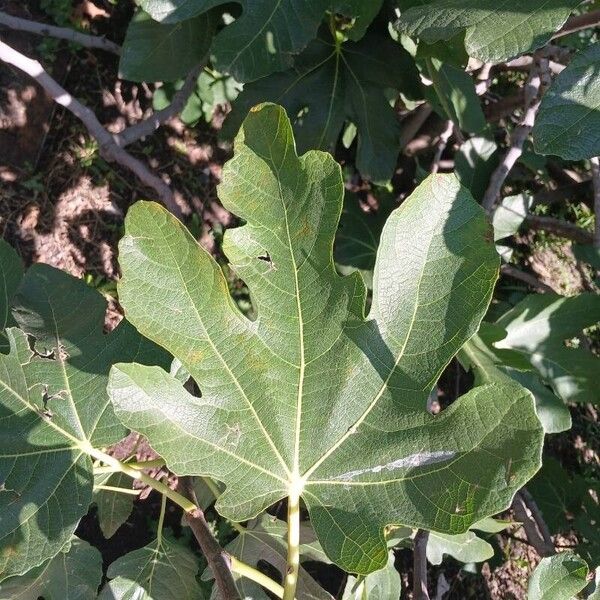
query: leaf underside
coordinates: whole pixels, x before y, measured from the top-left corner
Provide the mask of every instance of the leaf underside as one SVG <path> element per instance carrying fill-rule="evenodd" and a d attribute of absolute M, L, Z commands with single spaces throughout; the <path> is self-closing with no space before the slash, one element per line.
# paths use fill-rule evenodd
<path fill-rule="evenodd" d="M 358 272 L 342 278 L 335 270 L 331 249 L 342 206 L 343 186 L 340 169 L 331 156 L 316 150 L 297 156 L 290 122 L 282 108 L 265 104 L 252 109 L 236 139 L 234 158 L 226 165 L 219 193 L 223 205 L 246 223 L 225 233 L 224 250 L 234 270 L 248 285 L 259 317 L 251 322 L 235 307 L 220 267 L 175 218 L 155 203 L 139 202 L 130 209 L 119 253 L 123 272 L 118 294 L 128 317 L 138 330 L 177 357 L 201 388 L 202 398 L 192 397 L 177 380 L 159 368 L 126 363 L 113 367 L 108 388 L 116 413 L 124 424 L 144 434 L 176 474 L 212 476 L 227 486 L 215 505 L 221 514 L 235 521 L 249 520 L 294 490 L 300 490 L 318 538 L 328 556 L 348 572 L 367 573 L 383 567 L 389 559 L 382 527 L 393 522 L 449 533 L 463 533 L 473 522 L 506 508 L 516 490 L 538 470 L 543 435 L 530 393 L 514 383 L 478 387 L 435 418 L 426 411 L 426 399 L 448 361 L 476 331 L 488 305 L 497 275 L 498 261 L 483 212 L 453 176 L 430 176 L 389 219 L 383 231 L 375 268 L 371 310 L 365 315 L 365 286 Z"/>

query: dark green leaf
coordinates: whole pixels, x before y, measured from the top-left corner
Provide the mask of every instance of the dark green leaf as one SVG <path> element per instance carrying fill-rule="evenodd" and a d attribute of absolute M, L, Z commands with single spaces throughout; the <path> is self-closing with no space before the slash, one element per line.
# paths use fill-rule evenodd
<path fill-rule="evenodd" d="M 346 42 L 338 49 L 326 32 L 311 44 L 296 60 L 293 69 L 269 77 L 244 87 L 224 125 L 224 134 L 231 137 L 236 133 L 251 107 L 263 101 L 272 101 L 283 105 L 292 119 L 299 153 L 312 148 L 334 151 L 341 131 L 346 120 L 356 125 L 358 141 L 356 161 L 357 167 L 363 176 L 375 182 L 385 182 L 392 176 L 400 149 L 400 126 L 396 115 L 384 93 L 385 88 L 401 89 L 411 96 L 418 95 L 420 88 L 416 68 L 410 55 L 388 36 L 370 33 L 358 43 Z"/>
<path fill-rule="evenodd" d="M 20 259 L 14 249 L 4 240 L 0 239 L 0 346 L 0 351 L 4 351 L 8 349 L 8 345 L 3 332 L 6 327 L 16 324 L 10 312 L 12 299 L 17 289 L 23 274 L 23 267 Z"/>
<path fill-rule="evenodd" d="M 525 3 L 521 0 L 431 0 L 411 8 L 401 14 L 398 26 L 403 32 L 429 42 L 449 39 L 466 30 L 465 43 L 468 54 L 485 62 L 500 62 L 544 46 L 565 22 L 573 9 L 580 4 L 582 0 L 529 0 Z"/>
<path fill-rule="evenodd" d="M 533 135 L 536 151 L 542 154 L 553 154 L 569 160 L 580 160 L 594 157 L 600 154 L 600 43 L 596 43 L 574 57 L 567 67 L 556 79 L 544 96 L 536 119 Z"/>
<path fill-rule="evenodd" d="M 281 0 L 274 4 L 271 0 L 237 0 L 242 9 L 242 15 L 222 30 L 216 37 L 211 49 L 218 70 L 232 74 L 239 82 L 253 81 L 276 71 L 281 71 L 291 67 L 294 55 L 303 50 L 310 41 L 316 37 L 317 30 L 327 10 L 355 18 L 354 25 L 349 34 L 351 39 L 359 39 L 380 9 L 382 0 L 366 1 L 358 0 Z M 157 21 L 170 24 L 183 22 L 225 4 L 224 0 L 140 0 L 141 7 Z"/>
<path fill-rule="evenodd" d="M 173 24 L 162 24 L 155 21 L 143 11 L 139 11 L 130 22 L 123 46 L 123 51 L 119 66 L 119 77 L 135 81 L 174 81 L 186 76 L 192 68 L 204 61 L 210 47 L 215 26 L 215 18 L 207 13 L 182 22 Z"/>

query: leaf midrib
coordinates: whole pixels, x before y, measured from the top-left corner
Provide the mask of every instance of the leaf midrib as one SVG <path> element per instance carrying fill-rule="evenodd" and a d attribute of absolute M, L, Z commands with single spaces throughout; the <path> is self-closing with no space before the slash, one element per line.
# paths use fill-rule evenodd
<path fill-rule="evenodd" d="M 416 290 L 416 298 L 412 316 L 403 345 L 394 364 L 382 385 L 374 398 L 360 417 L 349 427 L 344 435 L 307 470 L 303 476 L 304 481 L 308 481 L 309 477 L 322 465 L 325 460 L 337 450 L 353 433 L 365 420 L 376 405 L 387 388 L 390 380 L 397 368 L 404 355 L 409 340 L 416 321 L 416 314 L 421 305 L 419 301 L 420 290 L 426 267 L 428 262 L 427 258 L 431 249 L 431 245 L 436 233 L 439 222 L 439 218 L 434 227 L 432 227 L 431 234 L 425 259 L 422 265 Z"/>

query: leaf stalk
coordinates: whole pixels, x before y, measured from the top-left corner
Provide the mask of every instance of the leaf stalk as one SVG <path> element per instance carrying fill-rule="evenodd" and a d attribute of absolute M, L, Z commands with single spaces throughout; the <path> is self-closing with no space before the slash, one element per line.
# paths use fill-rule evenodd
<path fill-rule="evenodd" d="M 292 489 L 288 499 L 288 540 L 287 569 L 284 584 L 284 589 L 283 600 L 294 600 L 298 581 L 300 558 L 300 490 Z"/>

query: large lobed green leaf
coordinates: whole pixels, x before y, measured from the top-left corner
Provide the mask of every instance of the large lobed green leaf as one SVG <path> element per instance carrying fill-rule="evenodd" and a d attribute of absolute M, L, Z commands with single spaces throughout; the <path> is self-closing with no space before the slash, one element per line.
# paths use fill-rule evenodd
<path fill-rule="evenodd" d="M 501 62 L 545 45 L 556 31 L 564 24 L 572 10 L 580 4 L 582 0 L 487 0 L 425 0 L 401 13 L 398 25 L 401 31 L 430 43 L 442 40 L 448 40 L 459 33 L 465 31 L 465 45 L 468 54 L 485 62 Z"/>
<path fill-rule="evenodd" d="M 293 120 L 296 140 L 300 153 L 313 148 L 334 151 L 342 128 L 347 121 L 353 123 L 357 130 L 356 166 L 364 177 L 378 183 L 389 180 L 393 174 L 400 148 L 400 127 L 397 117 L 384 92 L 386 88 L 401 90 L 410 97 L 419 97 L 420 87 L 417 71 L 412 58 L 404 49 L 387 35 L 370 32 L 359 42 L 347 42 L 336 46 L 329 32 L 322 31 L 320 37 L 312 42 L 302 54 L 296 58 L 293 68 L 245 86 L 224 124 L 223 134 L 233 137 L 252 106 L 265 101 L 281 103 Z"/>
<path fill-rule="evenodd" d="M 118 417 L 128 426 L 142 432 L 175 473 L 212 476 L 227 485 L 215 507 L 234 522 L 250 519 L 290 493 L 301 492 L 320 543 L 328 556 L 349 572 L 367 573 L 384 567 L 388 559 L 383 527 L 393 522 L 450 533 L 462 533 L 475 521 L 507 507 L 515 491 L 538 470 L 543 435 L 530 394 L 514 382 L 478 387 L 435 418 L 426 411 L 427 396 L 450 359 L 476 330 L 487 308 L 497 275 L 498 262 L 484 214 L 453 176 L 430 176 L 390 218 L 383 231 L 375 269 L 372 308 L 365 317 L 365 286 L 358 272 L 343 278 L 336 273 L 332 253 L 333 240 L 342 206 L 343 186 L 339 165 L 329 155 L 316 151 L 297 156 L 290 123 L 281 107 L 264 104 L 252 110 L 237 137 L 235 156 L 225 167 L 219 194 L 224 206 L 245 221 L 244 226 L 226 232 L 223 248 L 235 271 L 248 285 L 259 317 L 253 322 L 244 317 L 233 303 L 219 265 L 195 241 L 182 224 L 156 203 L 139 202 L 130 209 L 120 250 L 122 273 L 118 294 L 130 321 L 142 332 L 176 356 L 200 386 L 202 397 L 192 397 L 175 378 L 159 368 L 126 363 L 113 367 L 108 388 Z"/>
<path fill-rule="evenodd" d="M 534 144 L 538 153 L 558 155 L 569 160 L 578 160 L 591 158 L 600 154 L 600 43 L 595 43 L 576 56 L 567 67 L 556 79 L 543 98 L 533 131 Z"/>
<path fill-rule="evenodd" d="M 91 460 L 86 453 L 88 446 L 102 447 L 118 441 L 127 431 L 116 419 L 106 393 L 108 369 L 115 361 L 136 360 L 150 364 L 166 364 L 165 353 L 143 338 L 125 321 L 108 336 L 102 333 L 105 309 L 105 302 L 98 292 L 63 272 L 42 264 L 35 264 L 23 277 L 14 301 L 14 314 L 21 329 L 10 328 L 6 331 L 11 351 L 0 358 L 0 580 L 23 573 L 54 556 L 65 546 L 91 502 L 93 481 Z"/>
<path fill-rule="evenodd" d="M 367 2 L 360 0 L 293 0 L 237 0 L 236 4 L 241 5 L 242 14 L 232 23 L 226 26 L 215 38 L 210 52 L 214 55 L 216 68 L 231 74 L 239 81 L 246 82 L 258 79 L 276 71 L 284 70 L 291 66 L 294 54 L 298 53 L 314 38 L 326 11 L 336 12 L 356 19 L 349 33 L 352 39 L 359 39 L 381 7 L 382 0 L 371 0 Z M 140 0 L 140 5 L 154 20 L 167 24 L 184 22 L 217 7 L 223 7 L 225 0 Z"/>

